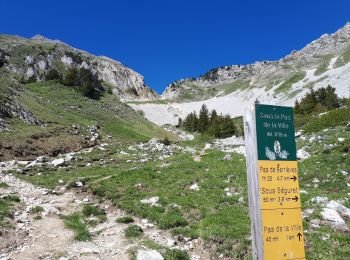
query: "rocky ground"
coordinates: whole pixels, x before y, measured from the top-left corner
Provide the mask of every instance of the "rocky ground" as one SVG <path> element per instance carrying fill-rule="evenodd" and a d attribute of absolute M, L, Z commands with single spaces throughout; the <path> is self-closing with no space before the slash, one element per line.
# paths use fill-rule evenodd
<path fill-rule="evenodd" d="M 17 161 L 1 162 L 0 167 L 0 182 L 5 183 L 9 186 L 0 189 L 1 197 L 17 194 L 20 198 L 20 202 L 14 209 L 12 222 L 16 229 L 3 230 L 0 240 L 0 259 L 130 259 L 133 253 L 139 260 L 163 259 L 161 254 L 142 245 L 137 240 L 131 241 L 125 238 L 124 231 L 128 225 L 116 222 L 116 219 L 125 216 L 125 212 L 112 206 L 109 201 L 99 201 L 92 195 L 78 188 L 85 186 L 82 182 L 76 182 L 76 188 L 67 191 L 61 179 L 54 190 L 38 187 L 19 179 L 13 175 L 5 173 L 12 170 L 19 172 L 35 166 L 46 164 L 55 167 L 63 166 L 80 154 L 70 153 L 58 158 L 49 158 L 42 156 L 33 161 Z M 134 218 L 136 224 L 141 227 L 147 239 L 165 248 L 173 248 L 188 251 L 192 259 L 207 259 L 207 254 L 203 248 L 203 243 L 199 239 L 194 241 L 182 236 L 172 236 L 169 232 L 159 229 L 146 219 Z M 74 240 L 74 232 L 66 228 L 61 217 L 80 211 L 85 203 L 95 203 L 105 210 L 107 220 L 90 229 L 92 240 L 85 242 Z M 155 149 L 162 150 L 165 146 L 152 139 L 149 143 L 129 147 L 129 151 L 138 148 L 145 150 L 151 146 Z M 44 210 L 38 213 L 32 212 L 36 207 L 40 207 Z M 176 145 L 168 147 L 170 155 L 172 149 L 176 149 Z M 93 148 L 79 152 L 84 153 L 92 152 Z M 102 149 L 107 144 L 102 144 L 98 149 Z M 140 162 L 144 162 L 149 159 L 141 158 Z M 167 151 L 161 158 L 168 156 Z"/>
<path fill-rule="evenodd" d="M 203 163 L 205 175 L 211 176 L 213 183 L 215 170 L 211 170 L 220 160 L 223 165 L 231 164 L 235 167 L 244 162 L 245 149 L 243 139 L 239 137 L 197 143 L 195 141 L 166 145 L 156 139 L 127 146 L 120 146 L 106 142 L 75 153 L 62 154 L 57 157 L 42 156 L 33 161 L 9 161 L 0 163 L 0 183 L 4 183 L 0 189 L 1 198 L 12 195 L 18 195 L 21 201 L 13 206 L 10 221 L 14 228 L 1 228 L 0 247 L 0 259 L 130 259 L 134 257 L 139 260 L 174 259 L 163 256 L 166 249 L 186 251 L 191 259 L 209 259 L 214 256 L 221 259 L 246 259 L 247 255 L 235 257 L 216 252 L 218 241 L 206 241 L 199 237 L 171 234 L 169 229 L 159 229 L 157 224 L 146 218 L 133 217 L 135 225 L 139 226 L 143 232 L 142 238 L 130 239 L 126 237 L 125 231 L 130 225 L 116 222 L 116 219 L 127 215 L 126 212 L 116 207 L 105 197 L 99 197 L 92 194 L 93 186 L 98 185 L 110 178 L 112 182 L 116 180 L 116 173 L 108 173 L 108 169 L 115 167 L 126 167 L 128 175 L 143 168 L 152 171 L 149 165 L 156 164 L 156 174 L 172 176 L 168 166 L 176 163 L 178 154 L 187 154 L 194 168 Z M 297 154 L 301 167 L 301 195 L 303 202 L 303 215 L 307 249 L 320 259 L 326 259 L 327 252 L 321 247 L 338 245 L 343 251 L 342 256 L 347 255 L 345 234 L 349 233 L 348 223 L 350 218 L 348 193 L 349 181 L 348 155 L 342 152 L 348 140 L 349 133 L 344 131 L 345 127 L 324 130 L 316 134 L 306 134 L 301 131 L 296 133 L 299 148 Z M 64 217 L 81 211 L 88 204 L 98 205 L 105 212 L 106 220 L 88 228 L 91 235 L 91 241 L 79 241 L 75 239 L 75 233 L 65 226 Z M 231 181 L 239 176 L 231 172 L 224 182 L 224 186 L 219 186 L 222 200 L 232 201 L 239 207 L 246 207 L 245 187 Z M 144 196 L 140 198 L 133 198 L 136 202 L 150 208 L 164 207 L 164 195 L 160 190 L 157 196 Z M 213 193 L 212 187 L 206 187 L 202 177 L 181 188 L 189 191 L 188 196 L 194 196 L 203 192 Z M 84 179 L 74 178 L 74 169 L 91 169 L 91 174 Z M 130 186 L 142 192 L 148 189 L 147 177 Z M 26 181 L 20 176 L 25 176 L 34 183 L 41 178 L 47 178 L 47 188 L 36 186 Z M 219 153 L 219 159 L 209 160 L 207 156 L 213 153 Z M 98 168 L 105 169 L 107 173 L 101 176 L 96 172 Z M 64 171 L 68 171 L 69 177 L 73 184 L 64 179 Z M 181 205 L 171 203 L 171 208 L 181 209 Z M 50 177 L 59 175 L 52 185 Z M 184 140 L 194 139 L 183 133 Z M 333 158 L 331 163 L 326 161 L 326 157 Z M 333 192 L 333 185 L 339 192 Z M 235 168 L 234 172 L 240 172 L 239 168 Z M 94 220 L 93 215 L 87 219 Z M 187 170 L 179 167 L 179 171 Z M 154 189 L 162 188 L 154 185 Z M 168 193 L 176 192 L 169 189 Z M 38 206 L 43 210 L 37 211 Z M 335 171 L 334 175 L 329 173 Z"/>

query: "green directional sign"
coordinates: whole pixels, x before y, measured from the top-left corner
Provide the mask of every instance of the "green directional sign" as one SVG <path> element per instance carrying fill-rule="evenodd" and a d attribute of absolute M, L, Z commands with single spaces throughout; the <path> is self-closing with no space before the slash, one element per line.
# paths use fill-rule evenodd
<path fill-rule="evenodd" d="M 291 107 L 287 107 L 267 105 L 255 104 L 256 122 L 257 141 L 258 155 L 258 160 L 284 160 L 289 161 L 296 160 L 296 147 L 295 140 L 294 117 L 293 110 Z"/>

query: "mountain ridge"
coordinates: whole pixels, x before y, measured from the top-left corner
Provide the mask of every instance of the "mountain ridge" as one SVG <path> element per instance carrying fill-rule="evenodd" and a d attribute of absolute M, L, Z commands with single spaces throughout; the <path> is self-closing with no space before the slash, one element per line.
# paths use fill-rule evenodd
<path fill-rule="evenodd" d="M 177 98 L 181 93 L 181 87 L 186 89 L 186 85 L 192 84 L 197 84 L 201 87 L 206 87 L 223 83 L 232 82 L 238 79 L 245 80 L 245 79 L 256 76 L 253 74 L 266 74 L 277 71 L 279 69 L 275 66 L 284 66 L 299 65 L 303 66 L 317 62 L 321 58 L 326 55 L 333 54 L 343 50 L 350 46 L 350 24 L 348 21 L 344 26 L 332 34 L 324 34 L 317 39 L 311 42 L 301 49 L 297 51 L 293 51 L 289 54 L 283 57 L 278 60 L 272 61 L 265 60 L 243 65 L 239 64 L 233 65 L 228 65 L 214 68 L 210 70 L 198 77 L 181 79 L 175 81 L 169 84 L 162 93 L 161 98 L 179 101 Z M 194 100 L 186 100 L 190 102 Z"/>
<path fill-rule="evenodd" d="M 79 68 L 85 68 L 96 74 L 99 79 L 112 87 L 115 94 L 120 97 L 126 100 L 140 99 L 141 100 L 151 100 L 157 98 L 158 94 L 153 90 L 147 86 L 142 75 L 124 65 L 120 62 L 104 56 L 97 56 L 71 46 L 59 40 L 52 40 L 41 35 L 36 35 L 29 39 L 20 36 L 10 35 L 0 35 L 0 59 L 3 60 L 3 65 L 7 71 L 13 73 L 15 77 L 19 78 L 23 76 L 27 78 L 34 77 L 38 80 L 43 80 L 46 73 L 51 69 L 55 69 L 63 74 L 67 69 L 72 67 Z"/>

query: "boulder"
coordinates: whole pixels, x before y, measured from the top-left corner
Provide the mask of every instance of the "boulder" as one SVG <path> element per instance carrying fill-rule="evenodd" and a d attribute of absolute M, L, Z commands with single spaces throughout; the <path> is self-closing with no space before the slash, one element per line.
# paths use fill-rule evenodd
<path fill-rule="evenodd" d="M 205 150 L 207 150 L 211 148 L 211 144 L 210 143 L 206 143 L 204 149 Z"/>
<path fill-rule="evenodd" d="M 147 199 L 140 200 L 141 203 L 144 204 L 148 204 L 153 206 L 158 205 L 159 198 L 158 196 L 154 196 L 156 197 L 152 197 Z"/>
<path fill-rule="evenodd" d="M 137 251 L 136 258 L 138 260 L 162 260 L 164 259 L 162 255 L 157 251 L 155 250 L 145 249 L 141 249 Z"/>
<path fill-rule="evenodd" d="M 331 200 L 330 202 L 326 204 L 326 207 L 330 209 L 334 209 L 335 210 L 342 215 L 347 217 L 350 218 L 350 209 L 337 202 L 338 201 Z"/>
<path fill-rule="evenodd" d="M 297 159 L 301 160 L 301 161 L 306 159 L 310 157 L 311 156 L 308 152 L 303 149 L 299 149 L 297 152 Z"/>
<path fill-rule="evenodd" d="M 323 209 L 321 212 L 321 216 L 322 216 L 324 220 L 328 221 L 334 229 L 341 231 L 347 231 L 349 230 L 345 222 L 341 217 L 337 211 L 333 209 L 327 208 L 323 208 Z"/>
<path fill-rule="evenodd" d="M 56 166 L 54 167 L 60 166 L 62 166 L 66 163 L 65 162 L 64 158 L 60 158 L 56 159 L 52 161 L 51 160 L 51 165 Z"/>
<path fill-rule="evenodd" d="M 223 160 L 231 160 L 232 159 L 232 155 L 230 154 L 228 154 L 224 156 Z"/>
<path fill-rule="evenodd" d="M 336 140 L 338 140 L 338 142 L 344 142 L 345 140 L 345 138 L 340 137 Z"/>
<path fill-rule="evenodd" d="M 199 191 L 199 187 L 197 183 L 194 183 L 194 184 L 190 186 L 190 190 L 197 191 Z"/>
<path fill-rule="evenodd" d="M 295 136 L 296 138 L 301 137 L 303 133 L 303 130 L 301 130 L 297 132 L 296 131 Z"/>

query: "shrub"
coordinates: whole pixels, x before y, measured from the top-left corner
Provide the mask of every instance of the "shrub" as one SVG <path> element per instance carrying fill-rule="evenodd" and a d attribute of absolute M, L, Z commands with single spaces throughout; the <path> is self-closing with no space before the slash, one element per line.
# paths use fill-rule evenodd
<path fill-rule="evenodd" d="M 87 241 L 91 240 L 91 235 L 87 228 L 86 224 L 82 221 L 80 215 L 77 213 L 76 213 L 66 216 L 63 217 L 66 227 L 73 230 L 75 234 L 75 239 L 79 241 Z"/>
<path fill-rule="evenodd" d="M 44 208 L 40 206 L 36 206 L 32 208 L 31 208 L 30 212 L 33 214 L 39 213 L 44 211 Z"/>
<path fill-rule="evenodd" d="M 126 238 L 133 238 L 141 236 L 143 233 L 143 232 L 142 228 L 137 225 L 130 225 L 124 230 L 124 234 Z"/>
<path fill-rule="evenodd" d="M 122 223 L 126 224 L 133 223 L 134 221 L 134 219 L 132 217 L 128 216 L 122 216 L 124 217 L 117 218 L 116 221 L 118 223 Z"/>
<path fill-rule="evenodd" d="M 52 69 L 50 70 L 46 73 L 45 78 L 47 80 L 58 80 L 60 79 L 60 75 L 56 69 Z"/>
<path fill-rule="evenodd" d="M 85 204 L 82 212 L 84 216 L 88 217 L 93 216 L 98 218 L 99 220 L 99 222 L 103 222 L 107 220 L 105 211 L 100 208 L 100 207 L 93 205 L 90 203 L 87 204 Z"/>
<path fill-rule="evenodd" d="M 167 136 L 162 140 L 162 142 L 163 144 L 167 146 L 171 144 L 171 143 Z"/>
<path fill-rule="evenodd" d="M 165 259 L 170 260 L 188 260 L 190 259 L 187 253 L 187 252 L 179 250 L 180 249 L 167 249 L 165 253 Z"/>

